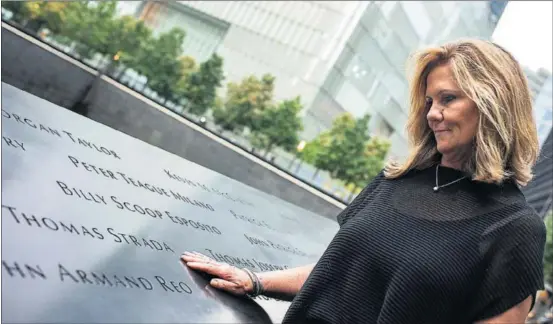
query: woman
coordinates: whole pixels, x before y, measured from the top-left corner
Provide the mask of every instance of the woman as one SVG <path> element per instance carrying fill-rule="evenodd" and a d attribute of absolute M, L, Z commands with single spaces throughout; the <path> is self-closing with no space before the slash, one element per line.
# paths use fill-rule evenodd
<path fill-rule="evenodd" d="M 212 286 L 238 295 L 262 293 L 268 296 L 294 297 L 283 323 L 425 323 L 523 323 L 534 302 L 534 293 L 543 287 L 542 259 L 546 233 L 544 224 L 528 205 L 519 188 L 532 180 L 531 169 L 537 157 L 538 143 L 527 82 L 519 64 L 508 52 L 493 43 L 477 40 L 463 40 L 423 51 L 414 57 L 413 77 L 410 83 L 410 110 L 407 128 L 412 151 L 403 164 L 389 164 L 338 217 L 340 229 L 317 264 L 287 270 L 256 274 L 219 263 L 196 253 L 186 253 L 180 258 L 191 268 L 220 277 L 211 281 Z"/>

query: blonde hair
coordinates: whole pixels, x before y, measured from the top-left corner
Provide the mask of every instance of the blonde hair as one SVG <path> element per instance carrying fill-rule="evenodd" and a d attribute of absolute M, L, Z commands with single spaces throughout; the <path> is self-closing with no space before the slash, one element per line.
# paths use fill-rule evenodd
<path fill-rule="evenodd" d="M 496 44 L 486 41 L 469 39 L 448 43 L 442 46 L 425 49 L 412 55 L 412 77 L 410 81 L 410 109 L 406 128 L 409 138 L 410 154 L 404 163 L 390 162 L 385 168 L 386 178 L 398 178 L 413 169 L 424 169 L 440 161 L 441 154 L 437 150 L 436 141 L 426 118 L 428 108 L 426 104 L 426 79 L 430 71 L 438 65 L 447 64 L 451 67 L 455 80 L 460 88 L 476 105 L 479 112 L 478 128 L 474 141 L 472 153 L 462 169 L 470 174 L 473 180 L 482 182 L 499 184 L 508 179 L 513 179 L 520 185 L 525 186 L 532 178 L 532 168 L 536 161 L 539 150 L 537 134 L 532 112 L 532 100 L 525 75 L 521 67 L 511 54 Z"/>

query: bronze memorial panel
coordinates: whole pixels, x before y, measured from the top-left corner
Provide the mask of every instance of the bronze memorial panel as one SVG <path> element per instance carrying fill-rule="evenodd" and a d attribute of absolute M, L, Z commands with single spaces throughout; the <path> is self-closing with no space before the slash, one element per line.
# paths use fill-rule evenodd
<path fill-rule="evenodd" d="M 2 321 L 14 323 L 42 322 L 46 323 L 77 322 L 100 323 L 259 323 L 280 322 L 290 303 L 267 298 L 241 299 L 208 287 L 208 278 L 187 269 L 177 258 L 184 251 L 198 251 L 221 261 L 258 271 L 288 268 L 316 261 L 338 229 L 335 222 L 307 211 L 60 107 L 4 83 L 2 91 Z"/>

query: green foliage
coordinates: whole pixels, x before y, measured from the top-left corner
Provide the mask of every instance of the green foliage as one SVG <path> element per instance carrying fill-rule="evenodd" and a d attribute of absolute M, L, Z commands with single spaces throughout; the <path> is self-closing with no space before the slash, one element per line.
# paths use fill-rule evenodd
<path fill-rule="evenodd" d="M 213 114 L 216 123 L 224 129 L 231 131 L 241 131 L 247 127 L 254 133 L 259 126 L 258 122 L 265 110 L 270 109 L 273 100 L 274 76 L 267 74 L 260 79 L 254 76 L 250 76 L 244 79 L 239 83 L 232 82 L 228 84 L 226 102 L 224 107 L 214 109 Z"/>
<path fill-rule="evenodd" d="M 375 137 L 371 138 L 368 134 L 368 123 L 370 119 L 369 114 L 359 119 L 355 119 L 349 114 L 344 114 L 335 120 L 332 127 L 329 131 L 321 133 L 317 138 L 307 144 L 301 157 L 308 162 L 313 164 L 319 169 L 328 171 L 332 177 L 344 181 L 347 186 L 354 185 L 357 187 L 362 187 L 372 179 L 382 169 L 385 157 L 390 146 L 389 142 Z"/>
<path fill-rule="evenodd" d="M 391 144 L 388 140 L 381 138 L 375 136 L 370 138 L 370 139 L 366 144 L 364 155 L 366 160 L 365 164 L 354 182 L 358 187 L 363 187 L 373 179 L 384 167 L 385 159 L 390 148 Z"/>
<path fill-rule="evenodd" d="M 275 146 L 279 146 L 289 151 L 293 151 L 299 142 L 298 133 L 303 129 L 302 120 L 298 115 L 302 108 L 300 97 L 297 97 L 291 100 L 286 100 L 282 102 L 276 107 L 271 107 L 263 111 L 252 133 L 252 144 L 258 148 L 266 150 L 267 154 Z"/>
<path fill-rule="evenodd" d="M 115 17 L 116 9 L 116 1 L 100 1 L 96 2 L 80 1 L 69 1 L 64 10 L 65 20 L 60 33 L 77 43 L 76 51 L 82 58 L 91 58 L 95 52 L 107 54 L 109 45 L 112 41 L 111 35 L 113 32 L 112 28 Z"/>
<path fill-rule="evenodd" d="M 25 19 L 25 18 L 28 14 L 25 7 L 26 7 L 26 2 L 20 1 L 2 1 L 1 3 L 1 7 L 6 9 L 12 12 L 14 20 L 19 22 Z"/>
<path fill-rule="evenodd" d="M 98 49 L 100 53 L 108 55 L 113 58 L 117 55 L 119 62 L 130 68 L 136 69 L 141 64 L 137 60 L 140 53 L 148 43 L 152 41 L 152 31 L 145 25 L 143 21 L 137 19 L 131 16 L 123 16 L 112 20 L 110 30 L 109 41 L 104 44 L 102 49 Z"/>
<path fill-rule="evenodd" d="M 35 31 L 37 31 L 43 27 L 47 27 L 51 31 L 56 33 L 60 31 L 65 21 L 65 14 L 64 10 L 68 4 L 67 2 L 41 1 L 3 1 L 1 6 L 13 12 L 15 20 L 25 24 L 29 28 Z"/>
<path fill-rule="evenodd" d="M 183 63 L 179 58 L 185 35 L 184 31 L 178 28 L 174 28 L 168 32 L 162 34 L 146 43 L 136 56 L 137 63 L 135 69 L 148 78 L 148 86 L 164 98 L 172 100 L 176 99 L 177 95 L 177 89 L 179 82 L 182 77 Z"/>
<path fill-rule="evenodd" d="M 228 110 L 225 105 L 225 99 L 220 99 L 219 104 L 217 104 L 213 107 L 212 114 L 215 123 L 223 129 L 229 131 L 234 131 L 238 128 L 234 120 L 235 120 Z"/>
<path fill-rule="evenodd" d="M 24 11 L 28 14 L 28 18 L 34 28 L 31 29 L 38 30 L 45 26 L 52 32 L 56 33 L 62 30 L 65 20 L 65 9 L 69 4 L 64 2 L 42 1 L 34 1 L 32 2 L 25 2 Z"/>
<path fill-rule="evenodd" d="M 342 179 L 348 184 L 351 183 L 350 179 L 350 174 L 354 169 L 359 167 L 360 161 L 363 157 L 364 145 L 369 139 L 368 132 L 368 121 L 370 117 L 368 116 L 356 121 L 350 114 L 344 114 L 335 120 L 332 127 L 328 132 L 328 136 L 325 141 L 321 142 L 322 146 L 322 150 L 318 155 L 315 164 L 317 168 L 328 171 L 332 177 Z"/>
<path fill-rule="evenodd" d="M 142 21 L 130 16 L 117 17 L 116 13 L 117 1 L 106 0 L 102 1 L 8 1 L 2 2 L 3 7 L 13 12 L 16 20 L 21 21 L 36 31 L 46 26 L 53 34 L 52 36 L 58 41 L 68 45 L 74 42 L 76 52 L 80 58 L 90 59 L 96 52 L 111 58 L 110 68 L 116 63 L 135 70 L 148 78 L 148 86 L 164 98 L 173 100 L 186 97 L 188 111 L 201 115 L 215 105 L 216 93 L 223 80 L 223 59 L 216 54 L 198 67 L 192 57 L 180 57 L 185 36 L 184 30 L 176 28 L 157 37 L 152 37 L 152 31 Z"/>
<path fill-rule="evenodd" d="M 189 76 L 193 73 L 197 71 L 198 69 L 196 62 L 194 58 L 189 56 L 182 56 L 178 59 L 181 63 L 181 72 L 180 74 L 181 76 L 178 82 L 177 88 L 181 91 L 187 86 Z"/>
<path fill-rule="evenodd" d="M 547 232 L 547 239 L 545 247 L 544 256 L 544 272 L 545 280 L 550 283 L 553 283 L 553 215 L 550 211 L 544 220 L 546 224 Z"/>
<path fill-rule="evenodd" d="M 182 95 L 186 98 L 187 102 L 186 108 L 192 113 L 198 115 L 202 115 L 209 109 L 214 107 L 217 94 L 217 88 L 220 87 L 224 78 L 223 65 L 223 59 L 215 53 L 211 58 L 201 64 L 198 70 L 183 75 L 186 81 L 182 87 Z"/>
<path fill-rule="evenodd" d="M 316 165 L 316 161 L 319 154 L 323 153 L 325 143 L 328 143 L 330 139 L 329 140 L 330 135 L 327 133 L 321 133 L 314 139 L 306 144 L 305 147 L 298 155 L 301 159 L 310 164 Z"/>

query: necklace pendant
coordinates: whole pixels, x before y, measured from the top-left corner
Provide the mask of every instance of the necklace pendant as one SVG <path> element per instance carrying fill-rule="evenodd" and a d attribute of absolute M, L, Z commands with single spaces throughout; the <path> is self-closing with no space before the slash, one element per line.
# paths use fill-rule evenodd
<path fill-rule="evenodd" d="M 435 186 L 434 188 L 433 186 L 433 191 L 436 192 L 438 191 L 439 187 Z"/>

